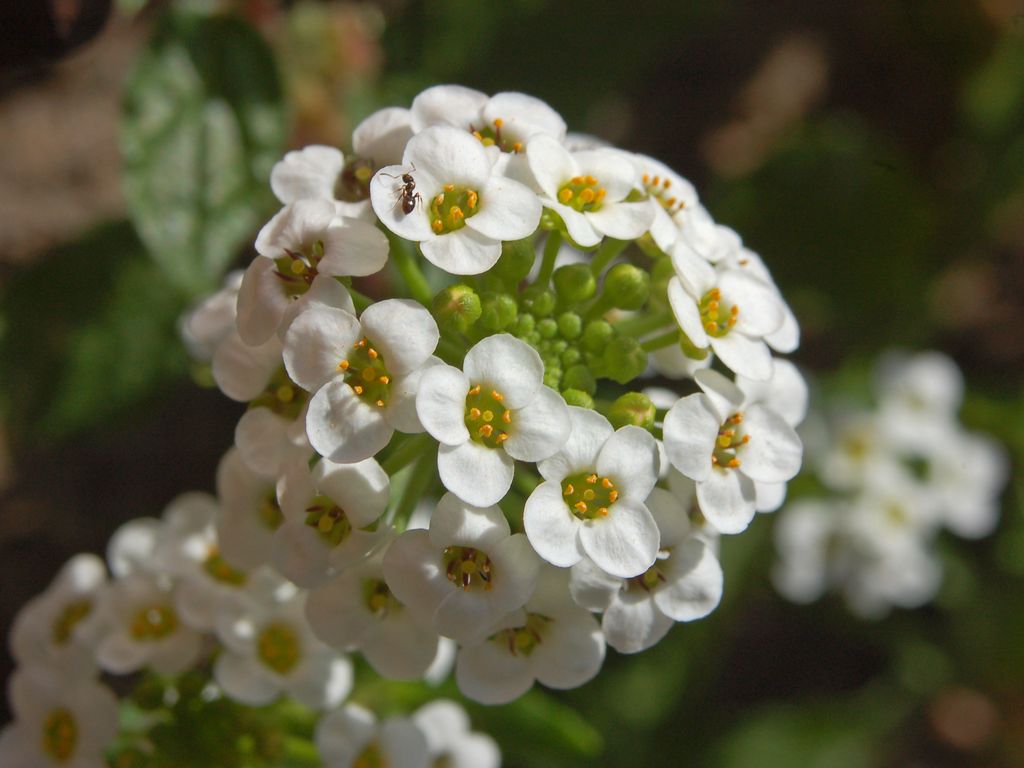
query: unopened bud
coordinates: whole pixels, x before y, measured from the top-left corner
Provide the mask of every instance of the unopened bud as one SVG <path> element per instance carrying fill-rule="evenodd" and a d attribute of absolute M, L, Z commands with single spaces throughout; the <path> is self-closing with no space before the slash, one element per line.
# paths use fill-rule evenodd
<path fill-rule="evenodd" d="M 480 297 L 471 287 L 462 284 L 447 287 L 433 298 L 433 314 L 441 330 L 449 330 L 464 333 L 481 318 L 482 308 Z"/>
<path fill-rule="evenodd" d="M 595 320 L 588 323 L 584 329 L 583 335 L 581 343 L 584 349 L 595 354 L 600 354 L 615 335 L 615 331 L 609 323 L 603 320 Z"/>
<path fill-rule="evenodd" d="M 572 340 L 577 338 L 581 335 L 583 327 L 582 321 L 579 315 L 573 312 L 564 312 L 557 319 L 559 335 L 566 340 Z"/>
<path fill-rule="evenodd" d="M 502 255 L 491 271 L 491 272 L 506 282 L 507 285 L 514 286 L 527 277 L 533 265 L 536 256 L 532 237 L 520 240 L 502 242 Z"/>
<path fill-rule="evenodd" d="M 607 274 L 604 285 L 604 292 L 608 295 L 611 305 L 619 309 L 630 310 L 640 309 L 646 302 L 650 294 L 650 275 L 645 271 L 631 264 L 621 263 L 614 266 Z"/>
<path fill-rule="evenodd" d="M 647 355 L 635 338 L 628 336 L 618 336 L 609 343 L 602 356 L 603 372 L 606 377 L 623 384 L 627 383 L 638 377 L 647 369 Z"/>
<path fill-rule="evenodd" d="M 596 293 L 596 280 L 589 266 L 585 264 L 569 264 L 558 268 L 554 271 L 553 278 L 554 286 L 559 298 L 563 303 L 573 305 L 590 299 Z"/>
<path fill-rule="evenodd" d="M 649 430 L 653 427 L 656 413 L 655 404 L 645 395 L 638 392 L 629 392 L 616 399 L 608 411 L 607 416 L 613 427 L 617 429 L 629 425 L 638 426 Z"/>
<path fill-rule="evenodd" d="M 538 319 L 550 316 L 554 311 L 556 303 L 555 295 L 550 290 L 537 286 L 533 286 L 523 291 L 521 295 L 522 308 L 527 312 L 531 314 Z"/>
<path fill-rule="evenodd" d="M 482 298 L 482 311 L 479 323 L 484 329 L 490 332 L 501 332 L 516 322 L 518 311 L 515 300 L 509 294 L 493 292 L 486 292 Z"/>
<path fill-rule="evenodd" d="M 592 372 L 586 365 L 577 364 L 568 368 L 562 378 L 562 385 L 569 389 L 582 391 L 590 395 L 596 392 L 596 380 Z"/>
<path fill-rule="evenodd" d="M 587 392 L 577 389 L 570 388 L 562 391 L 562 395 L 567 405 L 591 409 L 594 407 L 594 400 Z"/>

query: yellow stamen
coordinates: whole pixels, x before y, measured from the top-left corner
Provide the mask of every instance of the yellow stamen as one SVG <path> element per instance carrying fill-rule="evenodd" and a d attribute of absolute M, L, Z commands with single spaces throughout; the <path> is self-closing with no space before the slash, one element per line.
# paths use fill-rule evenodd
<path fill-rule="evenodd" d="M 337 366 L 340 371 L 345 371 L 349 368 L 350 364 L 348 360 L 341 360 Z"/>
<path fill-rule="evenodd" d="M 443 222 L 439 219 L 434 219 L 431 224 L 431 228 L 436 234 L 440 234 L 443 232 L 444 228 Z"/>
<path fill-rule="evenodd" d="M 503 395 L 499 393 L 495 390 L 492 390 L 491 393 L 492 398 L 501 403 L 504 399 Z"/>
<path fill-rule="evenodd" d="M 478 434 L 482 437 L 490 437 L 493 433 L 493 427 L 489 424 L 484 424 L 479 430 Z"/>
<path fill-rule="evenodd" d="M 567 186 L 559 191 L 558 196 L 559 201 L 564 204 L 568 204 L 572 197 L 572 192 Z"/>
<path fill-rule="evenodd" d="M 598 478 L 597 474 L 591 474 L 586 478 L 586 482 L 589 484 L 594 484 L 597 482 Z"/>
<path fill-rule="evenodd" d="M 597 517 L 607 517 L 609 510 L 605 507 L 600 507 L 597 511 Z"/>
<path fill-rule="evenodd" d="M 367 353 L 370 359 L 374 360 L 378 358 L 379 354 L 373 347 L 369 348 Z"/>
<path fill-rule="evenodd" d="M 445 184 L 443 188 L 444 188 L 445 192 L 452 192 L 456 189 L 455 188 L 454 184 L 448 183 L 449 184 Z"/>
<path fill-rule="evenodd" d="M 737 458 L 732 458 L 727 465 L 731 468 L 737 468 L 741 466 L 741 461 Z"/>
<path fill-rule="evenodd" d="M 477 395 L 479 394 L 481 390 L 481 385 L 477 385 L 473 387 L 468 391 L 469 396 L 470 395 Z"/>
<path fill-rule="evenodd" d="M 383 375 L 379 377 L 378 382 L 385 385 L 390 383 L 390 377 L 386 375 Z"/>
<path fill-rule="evenodd" d="M 480 409 L 474 407 L 470 409 L 469 415 L 469 419 L 473 421 L 477 420 L 481 417 L 481 413 Z"/>
<path fill-rule="evenodd" d="M 504 432 L 499 434 L 496 440 L 499 445 L 505 442 L 510 436 Z"/>
<path fill-rule="evenodd" d="M 602 478 L 601 483 L 602 487 L 606 489 L 611 489 L 613 486 L 613 484 L 609 478 L 605 477 L 606 478 Z"/>
<path fill-rule="evenodd" d="M 507 410 L 502 414 L 502 421 L 506 424 L 511 424 L 512 418 L 511 411 Z"/>
<path fill-rule="evenodd" d="M 384 407 L 385 403 L 382 399 L 378 399 L 375 404 L 379 407 Z"/>
<path fill-rule="evenodd" d="M 574 487 L 570 482 L 566 487 L 563 493 L 564 496 L 571 496 L 574 492 Z"/>
<path fill-rule="evenodd" d="M 355 385 L 352 390 L 358 395 L 362 395 L 364 391 L 363 387 L 359 385 Z"/>
<path fill-rule="evenodd" d="M 614 503 L 617 499 L 619 495 L 617 491 L 613 490 L 608 493 L 609 502 Z"/>
<path fill-rule="evenodd" d="M 574 508 L 582 514 L 586 513 L 588 508 L 586 503 L 582 501 L 575 503 Z"/>

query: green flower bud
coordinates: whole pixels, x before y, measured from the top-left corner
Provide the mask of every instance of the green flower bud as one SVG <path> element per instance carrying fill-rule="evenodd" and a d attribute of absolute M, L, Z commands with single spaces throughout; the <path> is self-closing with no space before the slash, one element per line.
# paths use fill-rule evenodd
<path fill-rule="evenodd" d="M 496 332 L 503 331 L 516 321 L 518 311 L 516 303 L 513 297 L 505 293 L 487 292 L 482 296 L 482 311 L 479 323 L 484 329 L 490 332 Z"/>
<path fill-rule="evenodd" d="M 589 299 L 596 293 L 596 281 L 589 266 L 585 264 L 569 264 L 556 269 L 553 274 L 554 287 L 560 300 L 565 304 L 574 305 Z"/>
<path fill-rule="evenodd" d="M 556 321 L 550 318 L 546 318 L 539 321 L 536 327 L 538 332 L 543 339 L 552 339 L 558 334 L 558 325 Z"/>
<path fill-rule="evenodd" d="M 557 318 L 559 334 L 565 339 L 573 340 L 579 337 L 582 332 L 582 321 L 579 315 L 573 312 L 565 312 Z"/>
<path fill-rule="evenodd" d="M 532 315 L 527 314 L 523 314 L 518 316 L 512 332 L 519 337 L 525 339 L 532 334 L 535 329 L 536 321 Z"/>
<path fill-rule="evenodd" d="M 533 265 L 535 257 L 533 238 L 529 237 L 521 240 L 503 242 L 501 256 L 490 272 L 503 280 L 510 286 L 515 286 L 527 277 Z"/>
<path fill-rule="evenodd" d="M 602 355 L 602 371 L 605 376 L 621 384 L 626 384 L 639 376 L 645 371 L 647 364 L 647 355 L 635 338 L 628 336 L 618 336 L 609 343 Z"/>
<path fill-rule="evenodd" d="M 569 388 L 562 391 L 562 396 L 568 405 L 591 409 L 594 407 L 594 399 L 586 392 L 576 389 Z"/>
<path fill-rule="evenodd" d="M 521 297 L 522 309 L 538 318 L 548 317 L 553 313 L 556 303 L 555 295 L 548 289 L 537 286 L 532 286 L 522 292 Z"/>
<path fill-rule="evenodd" d="M 556 338 L 549 342 L 550 349 L 559 356 L 568 348 L 568 343 L 564 339 Z"/>
<path fill-rule="evenodd" d="M 604 291 L 608 298 L 611 306 L 621 309 L 630 310 L 640 309 L 646 302 L 650 294 L 651 277 L 647 272 L 631 264 L 625 263 L 620 263 L 611 268 L 605 278 Z"/>
<path fill-rule="evenodd" d="M 639 392 L 629 392 L 616 399 L 608 411 L 607 416 L 613 427 L 617 429 L 629 425 L 637 426 L 650 430 L 654 425 L 656 409 L 651 399 Z"/>
<path fill-rule="evenodd" d="M 603 320 L 595 320 L 588 323 L 584 329 L 582 340 L 582 345 L 585 350 L 599 354 L 611 340 L 615 334 L 614 330 L 610 324 Z"/>
<path fill-rule="evenodd" d="M 561 354 L 561 363 L 567 368 L 579 363 L 582 358 L 582 354 L 580 350 L 574 347 L 569 347 Z"/>
<path fill-rule="evenodd" d="M 584 365 L 577 364 L 570 367 L 566 370 L 563 379 L 563 385 L 567 388 L 583 391 L 591 395 L 596 392 L 596 381 L 595 377 L 589 368 Z"/>
<path fill-rule="evenodd" d="M 466 285 L 459 284 L 446 288 L 437 294 L 433 300 L 433 313 L 440 329 L 464 333 L 481 317 L 482 309 L 480 298 L 472 288 Z"/>
<path fill-rule="evenodd" d="M 559 387 L 562 377 L 562 371 L 560 366 L 556 365 L 545 367 L 544 384 L 549 387 L 556 389 Z"/>

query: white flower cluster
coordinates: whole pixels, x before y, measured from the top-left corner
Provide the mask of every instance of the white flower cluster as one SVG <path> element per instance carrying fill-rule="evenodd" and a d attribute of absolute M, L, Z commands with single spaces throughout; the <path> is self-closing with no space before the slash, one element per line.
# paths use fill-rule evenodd
<path fill-rule="evenodd" d="M 731 230 L 714 222 L 687 181 L 658 161 L 567 133 L 563 119 L 543 102 L 519 93 L 488 95 L 457 86 L 436 86 L 416 96 L 410 109 L 383 109 L 356 127 L 350 154 L 319 145 L 290 153 L 272 170 L 271 187 L 284 207 L 259 231 L 253 262 L 181 323 L 187 343 L 228 397 L 248 404 L 217 477 L 218 505 L 190 497 L 161 520 L 140 522 L 115 537 L 111 552 L 110 623 L 92 648 L 104 669 L 178 671 L 193 663 L 203 633 L 221 644 L 212 669 L 221 692 L 243 703 L 264 704 L 283 694 L 327 711 L 316 734 L 325 765 L 411 764 L 391 755 L 423 753 L 407 721 L 382 723 L 354 705 L 338 709 L 352 682 L 347 654 L 358 652 L 384 678 L 420 679 L 450 664 L 463 694 L 488 705 L 512 701 L 538 682 L 559 690 L 583 685 L 600 671 L 608 646 L 629 654 L 655 645 L 675 623 L 700 619 L 716 609 L 724 589 L 716 539 L 745 530 L 756 513 L 776 510 L 800 465 L 803 447 L 794 429 L 804 416 L 807 386 L 793 364 L 773 356 L 797 348 L 799 327 L 761 260 Z M 667 379 L 688 384 L 683 393 L 664 387 Z"/>
<path fill-rule="evenodd" d="M 842 592 L 851 610 L 865 618 L 878 618 L 895 607 L 912 608 L 932 600 L 942 580 L 942 565 L 935 544 L 941 529 L 972 540 L 989 534 L 998 522 L 999 496 L 1008 478 L 1008 461 L 1003 449 L 986 435 L 966 431 L 957 418 L 963 395 L 963 375 L 952 360 L 936 351 L 911 355 L 890 352 L 877 366 L 875 388 L 877 406 L 872 409 L 848 409 L 832 414 L 831 434 L 818 436 L 822 449 L 815 452 L 817 477 L 833 496 L 800 500 L 781 511 L 775 531 L 779 556 L 773 578 L 779 591 L 794 602 L 811 602 L 830 589 Z"/>

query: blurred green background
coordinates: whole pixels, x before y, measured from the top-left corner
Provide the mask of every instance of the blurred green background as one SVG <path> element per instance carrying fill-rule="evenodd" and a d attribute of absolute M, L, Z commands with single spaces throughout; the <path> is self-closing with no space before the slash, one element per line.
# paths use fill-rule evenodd
<path fill-rule="evenodd" d="M 20 5 L 18 23 L 51 36 L 6 34 L 0 74 L 0 533 L 0 630 L 74 551 L 102 551 L 113 528 L 130 517 L 156 514 L 181 490 L 212 489 L 215 463 L 229 444 L 241 407 L 196 384 L 175 329 L 179 313 L 252 255 L 253 234 L 276 209 L 265 178 L 285 148 L 318 142 L 343 146 L 357 121 L 382 105 L 405 105 L 426 85 L 455 81 L 490 93 L 518 89 L 545 99 L 576 129 L 657 157 L 693 181 L 714 218 L 735 228 L 764 259 L 801 321 L 804 339 L 795 359 L 828 392 L 863 398 L 871 360 L 890 345 L 942 349 L 962 365 L 969 387 L 963 422 L 997 436 L 1020 464 L 1024 446 L 1024 4 L 1021 0 L 704 2 L 653 0 L 631 4 L 570 0 L 315 2 L 78 2 Z M 799 609 L 784 602 L 770 587 L 771 517 L 760 517 L 746 534 L 723 541 L 727 599 L 709 619 L 675 628 L 657 648 L 630 659 L 613 654 L 595 682 L 563 696 L 537 690 L 512 708 L 472 709 L 476 723 L 500 739 L 508 766 L 718 766 L 723 767 L 1024 766 L 1024 487 L 1015 478 L 1004 495 L 1004 518 L 995 536 L 981 542 L 942 541 L 947 579 L 934 606 L 869 624 L 851 618 L 836 599 Z"/>

